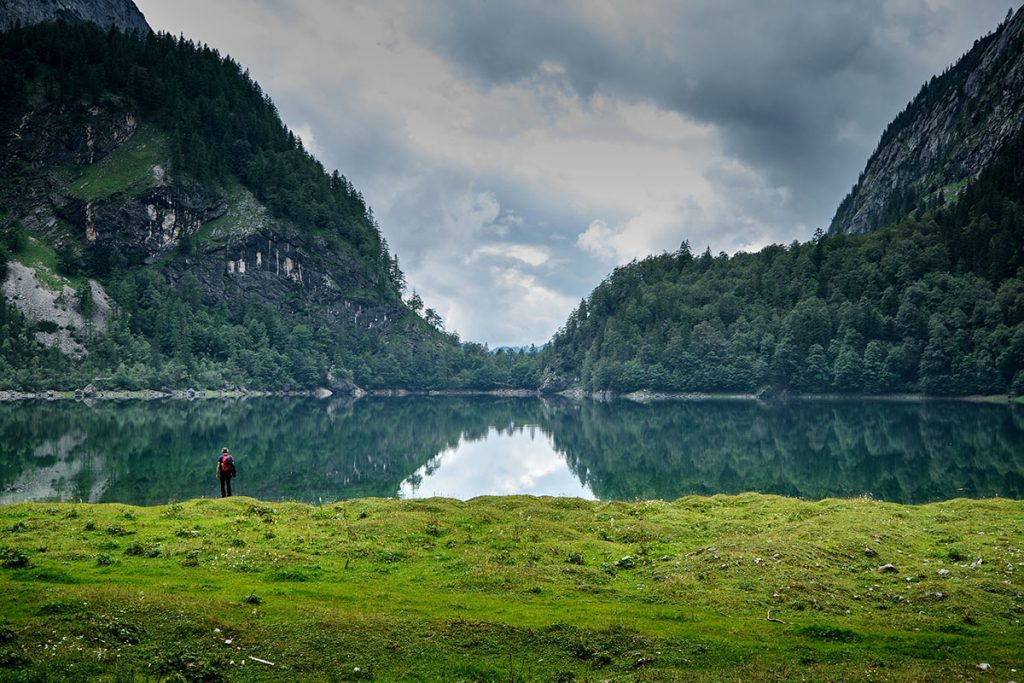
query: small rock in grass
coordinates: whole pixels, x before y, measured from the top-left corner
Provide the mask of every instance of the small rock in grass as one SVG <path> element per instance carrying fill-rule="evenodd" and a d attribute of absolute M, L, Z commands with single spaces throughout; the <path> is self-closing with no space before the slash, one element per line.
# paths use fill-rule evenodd
<path fill-rule="evenodd" d="M 865 547 L 864 552 L 865 556 L 870 557 L 874 557 L 878 554 L 875 550 L 870 547 Z"/>
<path fill-rule="evenodd" d="M 950 570 L 943 568 L 942 569 L 938 569 L 936 573 L 940 576 L 946 576 L 950 574 Z"/>
<path fill-rule="evenodd" d="M 890 562 L 879 567 L 877 571 L 884 573 L 895 573 L 899 570 L 894 566 Z"/>
<path fill-rule="evenodd" d="M 975 562 L 970 563 L 970 568 L 974 569 L 983 564 L 983 558 L 978 558 Z"/>
<path fill-rule="evenodd" d="M 982 662 L 984 663 L 979 663 L 977 666 L 978 669 L 985 671 L 989 670 L 991 668 L 990 664 L 986 663 Z"/>

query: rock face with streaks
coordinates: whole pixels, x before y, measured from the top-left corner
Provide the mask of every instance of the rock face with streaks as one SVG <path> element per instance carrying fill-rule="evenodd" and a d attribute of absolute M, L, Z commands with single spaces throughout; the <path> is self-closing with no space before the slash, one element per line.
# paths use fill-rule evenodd
<path fill-rule="evenodd" d="M 61 253 L 75 253 L 96 272 L 154 266 L 171 285 L 198 286 L 203 294 L 231 308 L 253 300 L 305 312 L 323 324 L 383 330 L 403 313 L 396 304 L 371 300 L 365 294 L 377 285 L 365 263 L 330 245 L 325 238 L 278 219 L 246 188 L 210 188 L 167 171 L 172 165 L 159 131 L 140 127 L 138 114 L 119 105 L 107 103 L 69 106 L 41 105 L 19 115 L 17 126 L 0 138 L 0 174 L 24 179 L 6 209 L 17 222 Z M 98 323 L 73 318 L 74 292 L 47 292 L 27 265 L 14 263 L 3 293 L 33 320 L 56 322 L 60 332 L 37 334 L 38 339 L 77 359 L 85 355 L 81 341 L 89 334 L 102 334 L 109 309 L 105 293 L 94 292 L 103 312 Z"/>
<path fill-rule="evenodd" d="M 131 31 L 150 32 L 151 30 L 143 15 L 132 0 L 0 0 L 0 30 L 5 30 L 19 24 L 23 26 L 51 21 L 80 22 L 93 22 L 107 29 L 114 27 L 126 32 Z"/>
<path fill-rule="evenodd" d="M 915 209 L 951 199 L 972 180 L 1018 135 L 1024 122 L 1024 11 L 1024 7 L 1011 16 L 992 33 L 978 40 L 970 51 L 944 73 L 931 79 L 909 105 L 887 128 L 857 183 L 840 205 L 830 226 L 831 233 L 864 233 L 895 223 Z"/>

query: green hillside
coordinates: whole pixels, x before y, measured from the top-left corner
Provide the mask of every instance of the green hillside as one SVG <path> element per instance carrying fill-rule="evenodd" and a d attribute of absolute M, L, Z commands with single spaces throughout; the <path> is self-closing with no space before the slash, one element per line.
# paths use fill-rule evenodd
<path fill-rule="evenodd" d="M 0 33 L 0 128 L 12 141 L 0 155 L 0 266 L 12 261 L 35 268 L 34 244 L 55 254 L 54 263 L 30 276 L 59 293 L 65 284 L 75 290 L 31 310 L 16 298 L 0 297 L 0 389 L 71 388 L 90 384 L 131 388 L 186 387 L 310 388 L 349 378 L 362 387 L 486 389 L 536 384 L 532 361 L 522 354 L 497 354 L 444 332 L 434 312 L 423 317 L 403 303 L 404 277 L 360 192 L 338 171 L 329 173 L 282 123 L 271 100 L 238 64 L 206 46 L 163 34 L 127 35 L 86 24 L 66 25 L 58 22 Z M 82 360 L 44 346 L 40 332 L 69 336 L 89 354 Z M 70 307 L 87 321 L 74 327 L 59 314 Z M 95 299 L 89 279 L 101 285 L 110 302 Z M 50 320 L 38 308 L 53 308 Z"/>
<path fill-rule="evenodd" d="M 808 393 L 885 393 L 918 392 L 944 395 L 1024 393 L 1024 137 L 1019 136 L 955 201 L 922 214 L 912 214 L 893 226 L 866 235 L 818 234 L 809 242 L 770 246 L 756 253 L 694 255 L 686 243 L 676 253 L 653 256 L 617 269 L 584 300 L 545 350 L 548 378 L 590 390 L 757 391 L 767 388 Z"/>

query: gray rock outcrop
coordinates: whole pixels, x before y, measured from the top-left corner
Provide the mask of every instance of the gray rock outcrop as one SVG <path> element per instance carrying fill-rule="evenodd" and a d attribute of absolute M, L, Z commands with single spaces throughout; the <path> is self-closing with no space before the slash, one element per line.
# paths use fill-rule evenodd
<path fill-rule="evenodd" d="M 990 34 L 978 40 L 967 54 L 940 76 L 934 77 L 886 130 L 855 186 L 839 207 L 828 230 L 832 233 L 865 233 L 897 222 L 909 212 L 925 203 L 951 199 L 972 180 L 1020 133 L 1024 119 L 1024 11 L 1023 7 Z"/>
<path fill-rule="evenodd" d="M 85 343 L 91 336 L 102 334 L 106 329 L 112 308 L 110 300 L 101 285 L 95 281 L 90 281 L 83 285 L 91 289 L 93 309 L 88 315 L 84 315 L 78 304 L 80 295 L 66 282 L 59 289 L 46 286 L 39 278 L 35 268 L 29 267 L 15 261 L 9 264 L 7 276 L 0 285 L 0 294 L 8 298 L 26 317 L 37 323 L 52 323 L 47 329 L 35 332 L 36 340 L 48 346 L 57 348 L 65 355 L 79 361 L 87 354 Z M 60 277 L 50 273 L 50 278 Z"/>
<path fill-rule="evenodd" d="M 23 26 L 50 21 L 83 22 L 93 22 L 107 29 L 114 27 L 126 32 L 131 31 L 152 32 L 143 14 L 131 0 L 0 0 L 0 30 L 6 30 L 18 24 Z"/>

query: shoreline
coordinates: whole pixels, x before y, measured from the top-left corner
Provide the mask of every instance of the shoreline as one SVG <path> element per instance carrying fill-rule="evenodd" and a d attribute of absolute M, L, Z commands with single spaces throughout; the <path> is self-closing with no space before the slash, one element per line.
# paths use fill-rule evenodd
<path fill-rule="evenodd" d="M 350 393 L 333 392 L 325 388 L 301 390 L 257 390 L 241 389 L 219 390 L 188 389 L 162 390 L 147 389 L 141 390 L 103 390 L 86 388 L 71 390 L 46 390 L 34 391 L 0 390 L 0 403 L 27 401 L 61 401 L 142 400 L 197 400 L 267 398 L 315 398 L 322 399 L 337 398 L 353 400 L 364 397 L 450 396 L 492 396 L 499 397 L 532 398 L 551 395 L 527 389 L 473 390 L 436 390 L 378 389 L 366 390 L 358 389 Z"/>
<path fill-rule="evenodd" d="M 779 397 L 766 397 L 751 393 L 668 392 L 649 390 L 619 393 L 609 391 L 589 392 L 577 389 L 552 392 L 530 389 L 503 389 L 483 390 L 461 389 L 355 389 L 350 393 L 334 392 L 326 388 L 299 390 L 267 390 L 227 389 L 219 390 L 185 389 L 101 390 L 90 386 L 82 389 L 26 391 L 0 389 L 0 402 L 43 401 L 169 400 L 215 400 L 261 398 L 338 398 L 354 400 L 361 398 L 445 397 L 562 398 L 573 400 L 590 400 L 602 402 L 627 401 L 644 404 L 670 402 L 751 401 L 769 404 L 784 404 L 788 402 L 815 401 L 959 402 L 1010 405 L 1024 402 L 1024 398 L 1004 395 L 937 395 L 908 393 L 890 394 L 790 394 Z"/>

